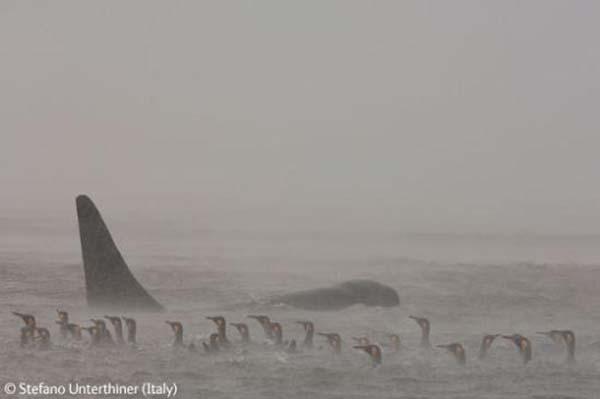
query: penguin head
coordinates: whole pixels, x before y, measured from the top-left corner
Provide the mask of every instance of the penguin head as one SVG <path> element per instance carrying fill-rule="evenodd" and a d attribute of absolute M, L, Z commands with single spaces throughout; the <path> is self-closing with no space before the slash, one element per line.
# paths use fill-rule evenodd
<path fill-rule="evenodd" d="M 241 333 L 243 334 L 248 332 L 248 328 L 246 324 L 244 323 L 229 323 L 233 326 Z"/>
<path fill-rule="evenodd" d="M 182 324 L 180 322 L 174 321 L 166 321 L 166 324 L 169 324 L 172 329 L 174 333 L 178 334 L 182 332 L 183 328 Z"/>
<path fill-rule="evenodd" d="M 101 319 L 90 319 L 90 321 L 92 321 L 99 330 L 105 330 L 106 328 L 106 323 Z"/>
<path fill-rule="evenodd" d="M 109 316 L 105 315 L 104 317 L 108 320 L 109 320 L 112 325 L 116 327 L 122 326 L 122 323 L 120 318 L 119 317 Z"/>
<path fill-rule="evenodd" d="M 562 330 L 562 336 L 565 342 L 569 345 L 574 343 L 575 339 L 574 333 L 572 331 L 568 330 L 564 330 L 563 332 Z"/>
<path fill-rule="evenodd" d="M 338 350 L 341 346 L 341 338 L 339 334 L 335 333 L 318 333 L 318 335 L 325 336 L 329 344 Z"/>
<path fill-rule="evenodd" d="M 501 335 L 499 334 L 485 334 L 483 340 L 483 345 L 487 348 L 489 348 L 492 344 L 495 339 Z"/>
<path fill-rule="evenodd" d="M 209 316 L 211 317 L 207 317 L 207 319 L 212 320 L 217 326 L 217 327 L 221 328 L 226 325 L 225 318 L 222 316 Z"/>
<path fill-rule="evenodd" d="M 370 344 L 366 345 L 358 345 L 353 347 L 353 348 L 362 350 L 363 351 L 370 355 L 370 356 L 376 363 L 380 363 L 381 361 L 381 350 L 378 345 Z"/>
<path fill-rule="evenodd" d="M 417 323 L 421 328 L 424 332 L 429 332 L 430 328 L 430 323 L 428 319 L 427 318 L 414 316 L 409 316 L 409 317 L 417 322 Z"/>
<path fill-rule="evenodd" d="M 522 350 L 529 345 L 523 336 L 519 334 L 514 334 L 512 335 L 502 335 L 502 338 L 509 340 L 510 340 L 518 347 Z"/>
<path fill-rule="evenodd" d="M 15 315 L 21 318 L 26 325 L 32 328 L 35 328 L 36 323 L 35 321 L 35 317 L 29 314 L 24 314 L 17 312 L 11 312 Z"/>
<path fill-rule="evenodd" d="M 311 332 L 314 330 L 314 326 L 312 322 L 310 321 L 298 321 L 295 323 L 300 324 L 301 324 L 306 332 Z"/>
<path fill-rule="evenodd" d="M 57 309 L 58 318 L 60 322 L 65 323 L 69 322 L 68 321 L 68 313 L 65 311 L 64 311 Z"/>

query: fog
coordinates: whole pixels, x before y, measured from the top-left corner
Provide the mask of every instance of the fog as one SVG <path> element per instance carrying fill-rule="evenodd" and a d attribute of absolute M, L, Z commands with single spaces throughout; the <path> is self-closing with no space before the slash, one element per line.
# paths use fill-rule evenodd
<path fill-rule="evenodd" d="M 0 2 L 0 309 L 0 392 L 13 384 L 177 384 L 180 398 L 486 398 L 590 398 L 600 393 L 600 214 L 598 108 L 600 101 L 600 2 L 584 1 L 85 1 L 5 1 Z M 135 279 L 167 310 L 163 313 L 137 313 L 129 299 L 141 292 L 89 204 L 80 209 L 84 246 L 80 242 L 74 197 L 84 192 L 94 199 Z M 120 343 L 120 329 L 108 326 L 117 342 L 99 328 L 76 332 L 109 315 L 137 319 L 137 343 Z M 298 320 L 314 321 L 315 332 L 339 332 L 341 343 L 333 352 L 324 336 L 314 335 L 314 347 Z M 263 329 L 249 314 L 266 314 L 279 325 L 280 342 L 268 338 L 276 323 Z M 378 349 L 379 360 L 353 348 L 355 337 L 365 337 Z M 422 329 L 409 315 L 430 319 L 432 349 L 419 346 L 430 327 Z M 314 308 L 273 299 L 297 291 Z M 484 360 L 479 351 L 484 334 L 504 334 L 491 345 Z M 398 293 L 399 305 L 384 308 L 377 292 Z M 464 366 L 437 345 L 460 344 Z M 119 303 L 117 310 L 94 307 L 94 294 Z M 242 343 L 234 322 L 247 322 L 252 342 Z M 206 316 L 224 316 L 215 339 L 216 325 Z M 69 313 L 69 320 L 57 323 L 57 308 Z M 563 343 L 538 332 L 558 331 Z M 181 321 L 181 328 L 172 331 L 165 321 Z"/>
<path fill-rule="evenodd" d="M 86 192 L 117 219 L 137 220 L 157 218 L 214 229 L 297 231 L 397 231 L 401 232 L 597 234 L 600 198 L 596 175 L 600 167 L 597 105 L 600 101 L 598 3 L 553 1 L 364 2 L 360 1 L 118 2 L 51 2 L 3 1 L 0 5 L 0 210 L 7 218 L 33 214 L 73 226 L 75 194 Z"/>

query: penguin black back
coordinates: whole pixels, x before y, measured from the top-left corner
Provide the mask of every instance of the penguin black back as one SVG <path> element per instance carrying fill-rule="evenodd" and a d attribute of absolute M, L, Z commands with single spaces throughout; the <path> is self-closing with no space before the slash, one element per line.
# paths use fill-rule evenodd
<path fill-rule="evenodd" d="M 314 330 L 314 326 L 313 322 L 309 321 L 297 321 L 296 323 L 300 324 L 303 326 L 305 333 L 305 337 L 303 342 L 303 346 L 307 348 L 312 348 L 313 346 Z"/>
<path fill-rule="evenodd" d="M 466 357 L 465 350 L 462 344 L 458 343 L 450 343 L 452 344 L 441 345 L 437 345 L 437 347 L 446 349 L 448 352 L 452 354 L 459 365 L 465 365 L 466 363 Z"/>
<path fill-rule="evenodd" d="M 529 339 L 519 334 L 512 334 L 514 335 L 507 336 L 503 335 L 502 338 L 510 340 L 514 343 L 518 350 L 522 358 L 524 364 L 527 364 L 532 358 L 532 348 L 531 343 Z"/>
<path fill-rule="evenodd" d="M 367 353 L 370 357 L 373 363 L 373 366 L 381 365 L 382 363 L 382 353 L 381 349 L 378 345 L 372 344 L 369 344 L 365 345 L 360 345 L 354 346 L 355 349 L 359 349 L 362 350 Z"/>
<path fill-rule="evenodd" d="M 122 322 L 120 317 L 116 316 L 111 316 L 105 315 L 104 317 L 108 320 L 109 320 L 114 329 L 116 338 L 119 344 L 123 344 L 124 343 L 123 330 Z"/>
<path fill-rule="evenodd" d="M 398 334 L 390 334 L 389 337 L 393 351 L 395 352 L 399 352 L 401 348 L 401 340 Z"/>
<path fill-rule="evenodd" d="M 424 348 L 431 348 L 430 338 L 430 334 L 431 326 L 430 322 L 427 318 L 414 316 L 408 316 L 417 322 L 421 329 L 422 334 L 421 335 L 421 341 L 420 345 Z"/>
<path fill-rule="evenodd" d="M 68 336 L 69 332 L 68 326 L 69 322 L 69 317 L 68 312 L 57 309 L 56 312 L 57 310 L 58 319 L 56 323 L 60 326 L 59 331 L 62 337 L 65 338 Z"/>
<path fill-rule="evenodd" d="M 487 356 L 488 351 L 489 351 L 494 340 L 499 336 L 501 335 L 497 334 L 485 334 L 482 339 L 482 341 L 480 347 L 479 355 L 479 359 L 482 360 Z"/>
<path fill-rule="evenodd" d="M 181 322 L 175 321 L 166 321 L 166 325 L 167 323 L 171 328 L 175 336 L 174 343 L 173 342 L 174 347 L 178 347 L 183 346 L 183 326 Z"/>
<path fill-rule="evenodd" d="M 551 330 L 537 333 L 548 337 L 554 342 L 558 344 L 563 344 L 566 346 L 567 356 L 567 363 L 575 363 L 575 335 L 573 331 L 569 330 Z"/>
<path fill-rule="evenodd" d="M 323 333 L 319 332 L 317 334 L 326 338 L 328 343 L 332 349 L 335 354 L 337 354 L 341 353 L 341 336 L 337 333 Z"/>
<path fill-rule="evenodd" d="M 79 341 L 82 339 L 81 328 L 78 324 L 72 323 L 67 324 L 68 333 L 70 333 L 71 337 L 77 341 Z"/>
<path fill-rule="evenodd" d="M 218 333 L 219 337 L 219 341 L 222 346 L 229 346 L 230 344 L 226 334 L 226 321 L 224 317 L 222 316 L 213 316 L 211 317 L 207 317 L 207 319 L 212 320 L 217 326 Z"/>
<path fill-rule="evenodd" d="M 271 325 L 273 341 L 276 345 L 282 345 L 283 343 L 283 336 L 282 327 L 280 323 L 276 322 L 272 322 Z"/>
<path fill-rule="evenodd" d="M 271 322 L 269 317 L 265 315 L 249 315 L 246 317 L 251 318 L 257 320 L 262 327 L 264 331 L 265 335 L 267 339 L 272 339 L 273 337 Z"/>
<path fill-rule="evenodd" d="M 125 322 L 125 324 L 127 328 L 127 342 L 131 344 L 136 344 L 137 334 L 137 324 L 136 320 L 132 318 L 122 317 L 122 318 Z"/>
<path fill-rule="evenodd" d="M 575 343 L 576 345 L 575 335 L 573 331 L 569 330 L 562 330 L 562 334 L 565 344 L 567 348 L 567 362 L 570 363 L 575 363 Z"/>

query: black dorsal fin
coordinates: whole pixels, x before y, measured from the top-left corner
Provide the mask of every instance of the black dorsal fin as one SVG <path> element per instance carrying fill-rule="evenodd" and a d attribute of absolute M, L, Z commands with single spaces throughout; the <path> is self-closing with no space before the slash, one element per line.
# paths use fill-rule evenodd
<path fill-rule="evenodd" d="M 150 296 L 133 275 L 124 260 L 113 240 L 109 231 L 98 210 L 90 198 L 85 195 L 79 195 L 76 200 L 77 211 L 84 269 L 88 305 L 96 307 L 103 307 L 124 310 L 136 310 L 159 311 L 164 309 L 151 295 Z"/>

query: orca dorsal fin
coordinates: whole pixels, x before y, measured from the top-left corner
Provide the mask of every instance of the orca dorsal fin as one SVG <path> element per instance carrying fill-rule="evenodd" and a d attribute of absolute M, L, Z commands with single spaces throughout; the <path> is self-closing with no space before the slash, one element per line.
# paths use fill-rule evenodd
<path fill-rule="evenodd" d="M 76 203 L 81 245 L 86 286 L 87 301 L 89 306 L 100 307 L 122 310 L 136 310 L 159 311 L 164 309 L 142 286 L 133 275 L 124 260 L 98 210 L 90 198 L 85 195 L 79 195 L 76 199 Z"/>

